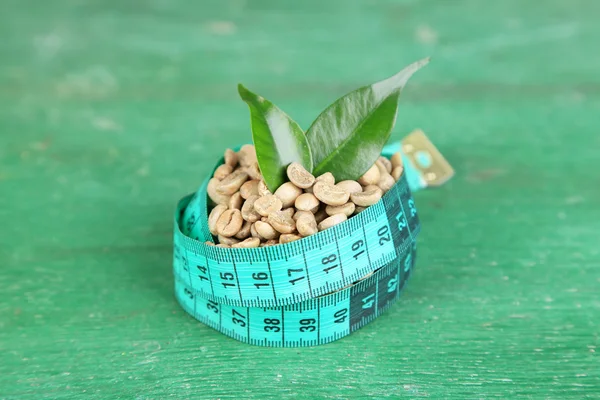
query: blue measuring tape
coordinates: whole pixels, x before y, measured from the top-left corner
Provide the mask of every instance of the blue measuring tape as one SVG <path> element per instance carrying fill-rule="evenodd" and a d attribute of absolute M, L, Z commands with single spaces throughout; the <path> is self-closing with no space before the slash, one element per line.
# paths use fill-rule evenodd
<path fill-rule="evenodd" d="M 215 241 L 208 229 L 207 179 L 195 194 L 186 196 L 178 204 L 174 224 L 174 260 L 173 264 L 176 297 L 185 311 L 200 321 L 235 339 L 256 345 L 294 347 L 322 344 L 341 338 L 367 324 L 383 312 L 398 298 L 412 271 L 416 256 L 416 239 L 420 226 L 412 192 L 428 184 L 411 158 L 405 154 L 405 171 L 399 180 L 378 202 L 345 222 L 311 236 L 290 243 L 260 248 L 223 248 L 206 245 L 206 241 Z M 400 147 L 397 143 L 384 148 L 383 155 L 388 157 Z"/>

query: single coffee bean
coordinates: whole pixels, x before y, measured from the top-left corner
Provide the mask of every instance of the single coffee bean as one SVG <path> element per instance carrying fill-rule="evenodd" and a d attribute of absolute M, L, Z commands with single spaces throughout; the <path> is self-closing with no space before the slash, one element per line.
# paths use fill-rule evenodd
<path fill-rule="evenodd" d="M 378 183 L 381 182 L 383 176 L 386 175 L 390 175 L 390 177 L 391 172 L 388 172 L 386 167 L 378 158 L 375 165 L 377 166 L 379 170 L 380 176 Z"/>
<path fill-rule="evenodd" d="M 246 144 L 241 147 L 238 153 L 238 161 L 241 167 L 247 167 L 253 163 L 253 162 L 257 162 L 255 147 L 251 145 Z"/>
<path fill-rule="evenodd" d="M 217 192 L 217 188 L 220 184 L 219 180 L 215 178 L 209 180 L 207 187 L 207 192 L 211 200 L 216 204 L 222 204 L 227 205 L 230 197 L 229 195 L 225 195 Z"/>
<path fill-rule="evenodd" d="M 269 214 L 282 209 L 282 202 L 279 198 L 274 195 L 270 195 L 263 196 L 257 199 L 254 203 L 254 209 L 262 216 L 268 216 Z"/>
<path fill-rule="evenodd" d="M 218 193 L 227 195 L 231 195 L 239 190 L 242 185 L 248 178 L 248 174 L 242 170 L 238 169 L 234 171 L 220 182 L 216 189 Z"/>
<path fill-rule="evenodd" d="M 385 193 L 390 190 L 392 186 L 396 183 L 395 179 L 389 174 L 386 172 L 386 173 L 381 175 L 380 179 L 377 185 L 381 190 Z"/>
<path fill-rule="evenodd" d="M 303 190 L 296 186 L 291 182 L 286 182 L 279 187 L 275 192 L 274 195 L 280 199 L 284 208 L 292 206 L 299 195 L 300 196 Z"/>
<path fill-rule="evenodd" d="M 327 172 L 323 174 L 317 177 L 316 177 L 315 181 L 317 182 L 320 181 L 333 185 L 335 184 L 335 178 L 333 174 L 329 172 Z"/>
<path fill-rule="evenodd" d="M 371 185 L 368 185 L 363 188 L 363 192 L 365 192 L 377 189 L 380 187 L 374 184 Z"/>
<path fill-rule="evenodd" d="M 218 235 L 218 239 L 219 243 L 230 245 L 230 246 L 235 244 L 240 242 L 236 239 L 235 238 L 227 237 L 220 235 Z"/>
<path fill-rule="evenodd" d="M 273 246 L 279 244 L 277 240 L 273 239 L 272 240 L 268 240 L 264 243 L 263 243 L 259 246 L 264 247 Z"/>
<path fill-rule="evenodd" d="M 374 188 L 376 189 L 366 190 L 362 193 L 358 193 L 351 195 L 351 199 L 354 204 L 358 206 L 365 207 L 371 206 L 376 203 L 381 199 L 383 191 L 378 187 Z"/>
<path fill-rule="evenodd" d="M 302 237 L 295 234 L 282 234 L 279 239 L 279 243 L 282 244 L 288 243 L 301 239 Z"/>
<path fill-rule="evenodd" d="M 293 214 L 297 211 L 292 207 L 288 207 L 290 208 L 283 209 L 282 212 L 290 218 L 291 218 L 295 215 Z"/>
<path fill-rule="evenodd" d="M 219 218 L 217 222 L 217 232 L 221 235 L 227 237 L 231 237 L 238 233 L 241 228 L 243 223 L 243 219 L 240 210 L 226 210 Z"/>
<path fill-rule="evenodd" d="M 260 180 L 258 186 L 257 191 L 258 189 L 258 195 L 261 196 L 265 196 L 269 194 L 272 194 L 266 185 L 266 183 L 262 180 Z"/>
<path fill-rule="evenodd" d="M 321 222 L 326 218 L 328 217 L 328 214 L 326 212 L 326 207 L 322 207 L 315 213 L 314 214 L 315 219 L 317 223 L 317 224 Z"/>
<path fill-rule="evenodd" d="M 318 231 L 317 223 L 313 214 L 308 212 L 302 212 L 302 214 L 297 218 L 296 223 L 296 227 L 301 236 L 309 236 L 317 233 Z"/>
<path fill-rule="evenodd" d="M 262 175 L 259 166 L 257 162 L 255 162 L 246 167 L 245 170 L 246 172 L 252 180 L 258 180 L 262 178 Z"/>
<path fill-rule="evenodd" d="M 309 172 L 300 164 L 295 161 L 288 166 L 287 171 L 287 175 L 290 181 L 296 186 L 303 189 L 309 188 L 313 185 L 315 181 L 315 177 Z"/>
<path fill-rule="evenodd" d="M 397 181 L 399 180 L 403 172 L 403 167 L 401 166 L 397 166 L 399 167 L 395 167 L 392 172 L 392 177 Z"/>
<path fill-rule="evenodd" d="M 208 241 L 206 241 L 205 244 L 209 246 L 215 246 L 215 243 Z"/>
<path fill-rule="evenodd" d="M 236 209 L 241 210 L 242 205 L 244 202 L 244 200 L 241 195 L 240 192 L 235 192 L 231 197 L 228 203 L 228 207 L 231 209 Z"/>
<path fill-rule="evenodd" d="M 354 215 L 356 215 L 365 210 L 368 207 L 364 207 L 356 206 L 355 208 Z"/>
<path fill-rule="evenodd" d="M 255 223 L 252 223 L 250 230 L 252 238 L 253 237 L 258 237 L 259 239 L 261 238 L 257 231 L 256 230 Z"/>
<path fill-rule="evenodd" d="M 325 210 L 328 215 L 332 216 L 336 214 L 344 214 L 348 217 L 352 215 L 355 209 L 355 204 L 351 202 L 347 202 L 346 204 L 339 206 L 327 206 Z"/>
<path fill-rule="evenodd" d="M 383 164 L 387 173 L 390 174 L 393 168 L 392 164 L 390 160 L 383 156 L 380 156 L 378 159 L 379 162 Z"/>
<path fill-rule="evenodd" d="M 276 230 L 281 233 L 287 234 L 291 233 L 296 230 L 296 225 L 294 220 L 290 217 L 289 217 L 281 211 L 277 211 L 272 213 L 268 215 L 268 223 Z"/>
<path fill-rule="evenodd" d="M 321 181 L 317 181 L 313 187 L 314 191 L 313 193 L 319 200 L 328 205 L 336 206 L 345 204 L 349 198 L 349 194 L 343 189 L 328 183 Z"/>
<path fill-rule="evenodd" d="M 340 182 L 335 185 L 336 186 L 343 189 L 344 190 L 349 194 L 362 192 L 362 187 L 357 181 L 349 180 L 345 180 Z"/>
<path fill-rule="evenodd" d="M 240 188 L 240 193 L 243 199 L 247 199 L 251 196 L 255 195 L 259 195 L 258 191 L 258 187 L 259 181 L 257 180 L 252 180 L 245 182 Z"/>
<path fill-rule="evenodd" d="M 366 173 L 361 177 L 358 180 L 359 183 L 364 186 L 368 185 L 375 184 L 379 181 L 380 176 L 379 169 L 375 163 Z"/>
<path fill-rule="evenodd" d="M 390 160 L 393 168 L 392 169 L 403 166 L 403 162 L 401 152 L 398 152 L 393 154 Z"/>
<path fill-rule="evenodd" d="M 242 240 L 248 238 L 250 235 L 250 231 L 252 224 L 250 221 L 244 221 L 244 222 L 240 230 L 235 236 L 235 238 Z"/>
<path fill-rule="evenodd" d="M 234 248 L 255 248 L 259 246 L 260 244 L 260 239 L 256 237 L 252 237 L 231 246 Z"/>
<path fill-rule="evenodd" d="M 322 231 L 332 227 L 343 222 L 347 220 L 347 216 L 344 214 L 336 214 L 324 219 L 320 224 L 319 222 L 318 227 L 319 231 Z"/>
<path fill-rule="evenodd" d="M 241 212 L 243 219 L 250 222 L 257 222 L 260 218 L 260 214 L 255 210 L 254 206 L 255 202 L 259 199 L 259 196 L 250 196 L 244 203 L 242 207 Z"/>
<path fill-rule="evenodd" d="M 267 222 L 258 221 L 254 224 L 258 234 L 263 238 L 268 240 L 273 239 L 275 239 L 279 237 L 280 233 L 276 230 Z"/>
<path fill-rule="evenodd" d="M 309 211 L 320 205 L 319 200 L 311 193 L 304 193 L 297 197 L 294 204 L 296 209 L 303 211 Z"/>
<path fill-rule="evenodd" d="M 228 176 L 228 175 L 232 173 L 233 169 L 230 165 L 224 164 L 216 168 L 213 177 L 217 179 L 221 180 Z"/>
<path fill-rule="evenodd" d="M 225 153 L 224 154 L 224 160 L 226 165 L 228 165 L 233 168 L 232 169 L 236 167 L 238 162 L 238 155 L 234 151 L 230 149 L 226 149 Z"/>
<path fill-rule="evenodd" d="M 306 215 L 310 215 L 313 219 L 314 217 L 314 216 L 312 212 L 308 211 L 298 211 L 294 214 L 293 218 L 296 222 L 301 216 Z"/>
<path fill-rule="evenodd" d="M 212 209 L 209 215 L 208 220 L 209 231 L 214 235 L 218 235 L 217 226 L 217 222 L 221 216 L 228 208 L 226 205 L 223 205 L 219 204 Z"/>

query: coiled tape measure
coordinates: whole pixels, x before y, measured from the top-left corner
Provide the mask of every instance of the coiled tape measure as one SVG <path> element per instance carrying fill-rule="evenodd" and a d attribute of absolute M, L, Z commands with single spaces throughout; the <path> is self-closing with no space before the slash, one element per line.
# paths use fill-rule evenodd
<path fill-rule="evenodd" d="M 287 244 L 258 248 L 223 248 L 206 245 L 206 241 L 214 241 L 207 224 L 207 179 L 196 193 L 180 200 L 175 214 L 174 229 L 174 272 L 176 297 L 183 309 L 198 320 L 232 338 L 255 345 L 292 347 L 311 346 L 327 343 L 348 335 L 376 318 L 398 298 L 413 270 L 416 256 L 416 239 L 420 226 L 412 192 L 431 185 L 437 186 L 449 179 L 454 173 L 451 167 L 421 131 L 415 131 L 400 142 L 386 146 L 382 154 L 388 157 L 401 149 L 405 168 L 401 179 L 375 204 L 343 223 L 311 236 Z"/>

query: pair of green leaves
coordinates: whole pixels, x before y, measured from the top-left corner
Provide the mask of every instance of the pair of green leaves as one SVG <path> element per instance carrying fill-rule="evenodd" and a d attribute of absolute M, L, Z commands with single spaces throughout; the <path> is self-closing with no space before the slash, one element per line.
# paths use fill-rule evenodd
<path fill-rule="evenodd" d="M 410 77 L 418 70 L 429 62 L 429 57 L 410 65 L 388 79 L 355 90 L 338 99 L 321 113 L 306 132 L 284 112 L 269 101 L 251 92 L 242 85 L 238 84 L 238 90 L 241 97 L 250 107 L 252 133 L 260 169 L 269 190 L 273 192 L 286 181 L 286 167 L 293 162 L 298 162 L 316 176 L 330 171 L 338 180 L 358 179 L 374 164 L 388 140 L 395 123 L 400 93 Z"/>

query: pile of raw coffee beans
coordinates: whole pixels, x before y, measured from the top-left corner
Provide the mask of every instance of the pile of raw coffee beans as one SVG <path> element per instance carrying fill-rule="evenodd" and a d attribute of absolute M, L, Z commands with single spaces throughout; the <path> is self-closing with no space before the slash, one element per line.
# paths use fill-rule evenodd
<path fill-rule="evenodd" d="M 336 183 L 335 178 L 331 173 L 326 173 L 316 178 L 298 163 L 291 163 L 287 169 L 288 182 L 281 185 L 274 193 L 270 192 L 262 179 L 253 145 L 244 145 L 237 153 L 227 148 L 224 157 L 225 163 L 217 168 L 208 184 L 207 191 L 210 198 L 215 205 L 211 211 L 208 220 L 210 232 L 218 238 L 218 247 L 251 248 L 287 243 L 309 236 L 343 222 L 379 201 L 384 193 L 392 187 L 402 174 L 403 166 L 400 153 L 396 153 L 389 159 L 382 157 L 357 181 L 347 180 Z"/>

